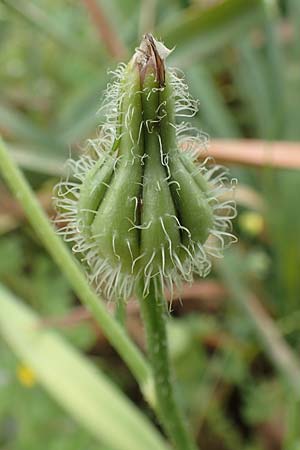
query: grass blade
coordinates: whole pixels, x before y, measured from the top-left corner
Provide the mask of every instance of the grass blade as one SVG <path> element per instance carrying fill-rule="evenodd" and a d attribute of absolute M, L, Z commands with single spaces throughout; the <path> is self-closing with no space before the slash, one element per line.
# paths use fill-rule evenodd
<path fill-rule="evenodd" d="M 66 151 L 63 146 L 61 141 L 40 128 L 36 125 L 24 114 L 12 108 L 9 105 L 1 103 L 0 106 L 0 129 L 10 134 L 13 134 L 14 138 L 27 141 L 38 146 L 44 151 L 50 150 L 61 154 L 62 150 Z"/>
<path fill-rule="evenodd" d="M 178 19 L 160 26 L 157 31 L 157 35 L 162 36 L 166 44 L 171 48 L 176 44 L 176 57 L 182 55 L 186 58 L 192 55 L 202 56 L 221 48 L 222 48 L 241 32 L 244 32 L 263 17 L 262 5 L 261 0 L 253 0 L 249 2 L 242 0 L 225 0 L 205 10 L 201 8 L 192 7 L 178 15 Z"/>
<path fill-rule="evenodd" d="M 272 362 L 274 366 L 283 377 L 296 397 L 300 400 L 300 365 L 298 359 L 291 348 L 284 339 L 272 318 L 269 316 L 256 298 L 248 289 L 241 274 L 242 258 L 237 252 L 231 251 L 229 255 L 227 254 L 226 260 L 218 263 L 218 271 L 231 297 L 235 303 L 249 321 L 268 357 Z"/>
<path fill-rule="evenodd" d="M 238 50 L 238 64 L 230 69 L 240 95 L 244 102 L 247 110 L 251 111 L 251 116 L 248 120 L 253 128 L 252 134 L 260 138 L 274 138 L 274 132 L 271 97 L 267 72 L 266 62 L 264 59 L 253 46 L 253 42 L 247 37 L 239 42 L 236 46 Z"/>
<path fill-rule="evenodd" d="M 152 375 L 148 366 L 142 355 L 129 338 L 124 330 L 113 318 L 108 312 L 104 303 L 101 299 L 93 290 L 90 286 L 82 269 L 58 236 L 49 221 L 25 179 L 14 163 L 4 145 L 3 141 L 0 140 L 0 171 L 12 191 L 21 204 L 28 219 L 47 250 L 69 281 L 79 298 L 87 307 L 92 313 L 94 318 L 100 325 L 104 333 L 116 350 L 117 350 L 139 382 L 141 389 L 148 400 L 150 404 L 154 397 L 150 397 L 149 387 L 152 385 Z"/>
<path fill-rule="evenodd" d="M 9 145 L 9 149 L 10 153 L 15 161 L 23 168 L 32 171 L 52 176 L 67 176 L 67 167 L 64 159 L 55 154 L 40 154 L 36 151 L 25 147 L 18 147 Z"/>
<path fill-rule="evenodd" d="M 200 103 L 199 112 L 200 116 L 205 118 L 211 129 L 214 137 L 231 138 L 240 136 L 240 132 L 236 123 L 230 111 L 226 106 L 221 94 L 218 89 L 209 71 L 201 64 L 189 69 L 187 73 L 187 80 L 195 97 L 200 99 Z"/>
<path fill-rule="evenodd" d="M 17 354 L 35 373 L 38 379 L 48 391 L 74 418 L 91 432 L 100 442 L 119 450 L 166 450 L 166 445 L 158 433 L 144 417 L 109 380 L 87 360 L 78 353 L 75 349 L 56 333 L 41 326 L 39 317 L 4 288 L 0 284 L 0 306 L 1 310 L 0 329 L 3 336 Z"/>
<path fill-rule="evenodd" d="M 91 57 L 90 53 L 85 48 L 85 52 L 82 51 L 77 38 L 74 34 L 70 33 L 65 27 L 61 26 L 60 22 L 45 12 L 40 6 L 29 0 L 16 0 L 12 1 L 8 0 L 0 0 L 8 8 L 21 17 L 27 22 L 42 33 L 49 36 L 53 41 L 58 43 L 58 44 L 79 54 L 86 59 L 90 59 Z"/>

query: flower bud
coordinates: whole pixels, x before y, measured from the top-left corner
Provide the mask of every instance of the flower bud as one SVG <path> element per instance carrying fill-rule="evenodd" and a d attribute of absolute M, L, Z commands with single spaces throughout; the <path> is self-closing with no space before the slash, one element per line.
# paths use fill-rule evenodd
<path fill-rule="evenodd" d="M 164 285 L 180 284 L 182 280 L 191 281 L 194 273 L 204 277 L 211 268 L 210 256 L 221 256 L 222 249 L 236 238 L 231 234 L 231 219 L 236 215 L 234 202 L 230 200 L 222 201 L 223 193 L 231 189 L 227 187 L 228 181 L 225 169 L 215 165 L 208 157 L 201 165 L 197 161 L 199 147 L 203 145 L 203 136 L 185 122 L 178 123 L 178 118 L 194 115 L 197 111 L 197 104 L 190 96 L 183 80 L 174 69 L 166 69 L 165 59 L 170 51 L 150 35 L 145 35 L 140 46 L 127 66 L 122 65 L 116 70 L 114 82 L 108 86 L 105 103 L 106 121 L 102 126 L 99 138 L 89 142 L 88 150 L 79 160 L 70 162 L 75 182 L 60 182 L 57 197 L 57 207 L 62 211 L 57 220 L 64 223 L 60 230 L 67 240 L 74 241 L 73 250 L 80 253 L 87 264 L 91 279 L 109 298 L 115 296 L 130 296 L 138 279 L 143 278 L 146 294 L 151 279 L 158 277 Z"/>

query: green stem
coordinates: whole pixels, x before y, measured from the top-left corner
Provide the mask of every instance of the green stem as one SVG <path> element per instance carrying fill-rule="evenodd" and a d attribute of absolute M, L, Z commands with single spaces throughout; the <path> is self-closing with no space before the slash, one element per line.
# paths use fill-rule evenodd
<path fill-rule="evenodd" d="M 149 395 L 152 379 L 151 371 L 140 352 L 128 337 L 124 329 L 108 312 L 104 303 L 95 293 L 89 285 L 81 268 L 75 259 L 57 235 L 41 207 L 28 183 L 21 172 L 10 157 L 0 136 L 0 172 L 10 188 L 22 206 L 28 219 L 44 246 L 65 275 L 82 303 L 90 310 L 94 318 L 98 322 L 107 338 L 125 362 L 139 383 L 142 391 L 150 404 L 154 402 Z"/>
<path fill-rule="evenodd" d="M 196 450 L 196 446 L 191 436 L 188 431 L 187 425 L 175 397 L 174 385 L 172 380 L 168 352 L 166 325 L 166 303 L 160 282 L 155 278 L 150 284 L 149 290 L 148 294 L 144 295 L 143 290 L 144 286 L 141 280 L 137 286 L 137 294 L 140 304 L 141 312 L 145 327 L 147 342 L 149 356 L 153 371 L 156 395 L 158 413 L 163 424 L 176 449 L 181 450 Z"/>
<path fill-rule="evenodd" d="M 114 311 L 115 318 L 118 322 L 123 328 L 126 327 L 126 302 L 124 298 L 120 297 L 116 298 L 115 313 Z"/>

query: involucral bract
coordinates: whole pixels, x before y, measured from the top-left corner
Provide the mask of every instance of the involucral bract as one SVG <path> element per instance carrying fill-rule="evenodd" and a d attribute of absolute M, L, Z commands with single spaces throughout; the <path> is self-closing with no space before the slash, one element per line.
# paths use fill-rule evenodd
<path fill-rule="evenodd" d="M 60 183 L 57 190 L 56 199 L 59 229 L 66 239 L 74 243 L 73 250 L 79 253 L 88 270 L 91 280 L 108 298 L 130 296 L 134 289 L 136 281 L 143 278 L 145 295 L 151 279 L 156 277 L 170 288 L 184 281 L 192 281 L 194 274 L 205 276 L 210 272 L 212 256 L 220 257 L 224 248 L 236 239 L 231 233 L 231 222 L 236 214 L 235 205 L 229 194 L 233 189 L 226 170 L 207 158 L 199 163 L 199 149 L 205 145 L 206 137 L 184 120 L 195 115 L 198 109 L 197 104 L 190 96 L 183 78 L 175 69 L 166 68 L 165 60 L 170 51 L 148 34 L 144 38 L 129 63 L 120 65 L 115 72 L 113 82 L 108 86 L 103 107 L 106 122 L 101 126 L 99 138 L 89 141 L 87 150 L 78 161 L 71 160 L 72 179 Z"/>

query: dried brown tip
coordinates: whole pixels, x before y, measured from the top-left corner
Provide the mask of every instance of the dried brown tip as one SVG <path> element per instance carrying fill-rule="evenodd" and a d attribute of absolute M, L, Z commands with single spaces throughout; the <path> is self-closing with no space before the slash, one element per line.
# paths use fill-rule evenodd
<path fill-rule="evenodd" d="M 158 82 L 160 86 L 163 86 L 165 81 L 165 64 L 164 62 L 166 58 L 171 51 L 164 46 L 161 42 L 155 40 L 155 39 L 149 32 L 143 36 L 141 43 L 134 56 L 134 60 L 139 67 L 142 82 L 144 79 L 146 74 L 149 70 L 153 71 Z"/>

